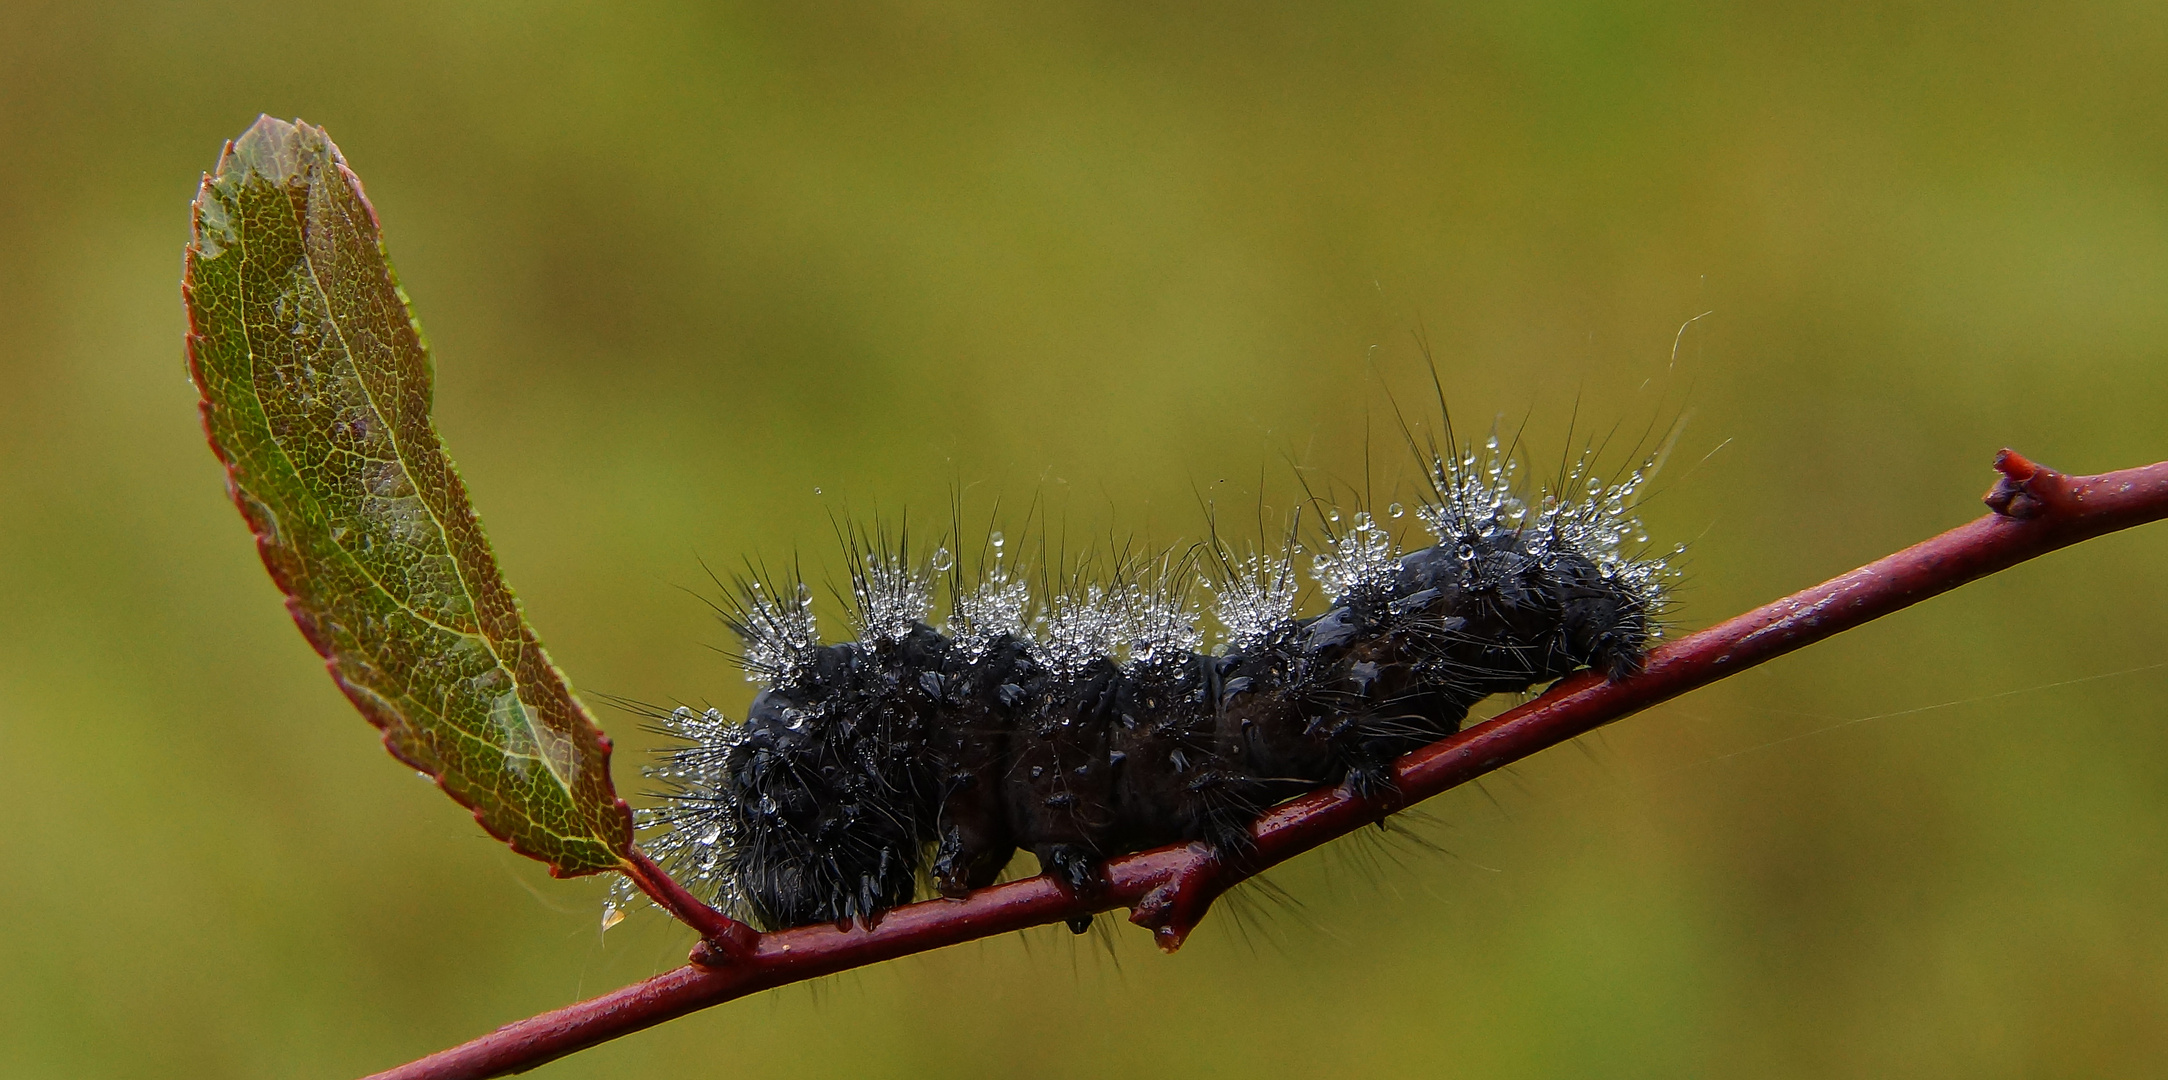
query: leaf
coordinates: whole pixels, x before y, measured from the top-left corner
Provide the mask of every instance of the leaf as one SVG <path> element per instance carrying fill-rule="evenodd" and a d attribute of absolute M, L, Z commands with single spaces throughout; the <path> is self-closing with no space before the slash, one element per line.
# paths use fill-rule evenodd
<path fill-rule="evenodd" d="M 608 769 L 610 746 L 522 617 L 431 421 L 433 367 L 423 339 L 382 247 L 377 220 L 353 173 L 321 128 L 262 117 L 225 151 L 198 191 L 183 287 L 190 319 L 188 356 L 211 446 L 228 470 L 229 488 L 295 621 L 350 700 L 382 733 L 392 755 L 433 777 L 491 833 L 565 877 L 621 867 L 630 848 L 630 813 L 613 791 Z"/>

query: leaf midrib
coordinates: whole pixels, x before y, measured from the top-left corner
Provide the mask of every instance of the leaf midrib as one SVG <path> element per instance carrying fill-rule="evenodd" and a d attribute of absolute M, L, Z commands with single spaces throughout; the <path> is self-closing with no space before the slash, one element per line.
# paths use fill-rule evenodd
<path fill-rule="evenodd" d="M 306 224 L 296 215 L 295 224 L 302 264 L 366 403 L 384 426 L 402 473 L 438 532 L 447 559 L 480 629 L 488 625 L 440 515 L 415 481 L 407 444 L 398 428 L 385 415 L 362 372 L 318 273 L 308 245 Z M 457 637 L 475 640 L 488 652 L 497 668 L 507 673 L 536 754 L 519 754 L 484 737 L 473 735 L 506 757 L 538 761 L 565 794 L 567 803 L 577 807 L 571 783 L 542 749 L 547 744 L 543 733 L 536 730 L 531 708 L 520 696 L 521 684 L 517 670 L 507 665 L 496 644 L 485 631 L 469 632 L 451 627 L 414 607 L 407 599 L 391 589 L 360 558 L 326 530 L 325 541 L 342 556 L 357 573 L 398 608 L 422 622 Z M 244 304 L 235 307 L 241 317 L 251 377 L 246 385 L 260 416 L 268 420 L 268 411 L 254 381 L 260 361 Z M 290 474 L 298 481 L 303 475 L 277 431 L 267 422 L 264 431 Z M 318 516 L 329 520 L 316 496 L 305 484 L 297 484 L 297 493 L 319 511 Z M 534 826 L 568 841 L 589 839 L 548 830 L 533 814 L 521 814 Z M 241 243 L 243 282 L 250 262 L 248 239 Z M 400 695 L 416 708 L 430 708 L 409 694 Z M 443 709 L 429 709 L 431 716 L 450 724 Z"/>

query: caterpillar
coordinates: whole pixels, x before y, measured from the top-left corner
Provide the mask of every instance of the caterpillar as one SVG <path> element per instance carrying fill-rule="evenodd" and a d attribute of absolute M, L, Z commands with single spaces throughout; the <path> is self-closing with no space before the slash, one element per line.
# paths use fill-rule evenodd
<path fill-rule="evenodd" d="M 1035 573 L 990 529 L 972 560 L 957 557 L 959 526 L 928 552 L 914 547 L 908 529 L 839 525 L 848 561 L 850 639 L 823 644 L 806 583 L 749 570 L 716 607 L 741 645 L 735 659 L 760 689 L 743 720 L 684 706 L 658 716 L 674 744 L 647 773 L 662 784 L 660 807 L 639 815 L 645 846 L 679 880 L 721 910 L 765 929 L 820 923 L 864 924 L 929 892 L 953 898 L 992 884 L 1020 849 L 1072 895 L 1096 896 L 1108 857 L 1188 840 L 1239 866 L 1254 818 L 1275 803 L 1327 784 L 1370 795 L 1387 787 L 1395 757 L 1457 731 L 1476 702 L 1496 693 L 1521 693 L 1586 667 L 1615 679 L 1634 672 L 1660 633 L 1675 552 L 1655 556 L 1633 507 L 1657 457 L 1614 480 L 1597 476 L 1587 451 L 1552 484 L 1528 492 L 1514 449 L 1453 442 L 1410 439 L 1426 482 L 1414 514 L 1433 542 L 1407 551 L 1368 507 L 1314 512 L 1309 571 L 1325 609 L 1305 616 L 1297 563 L 1306 545 L 1299 509 L 1281 534 L 1237 554 L 1217 533 L 1188 548 L 1109 556 L 1103 574 L 1039 554 Z M 1205 595 L 1217 630 L 1206 648 Z M 1385 508 L 1388 522 L 1408 513 L 1398 501 Z"/>

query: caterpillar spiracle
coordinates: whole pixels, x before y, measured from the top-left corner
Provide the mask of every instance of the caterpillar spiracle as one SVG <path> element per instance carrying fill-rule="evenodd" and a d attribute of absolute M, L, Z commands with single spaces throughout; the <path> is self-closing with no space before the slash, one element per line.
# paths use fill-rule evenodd
<path fill-rule="evenodd" d="M 845 526 L 851 639 L 824 644 L 805 582 L 749 574 L 718 607 L 741 644 L 737 659 L 760 690 L 743 720 L 682 707 L 661 717 L 675 744 L 647 774 L 662 784 L 660 808 L 642 813 L 643 844 L 676 878 L 719 909 L 764 928 L 870 921 L 929 892 L 952 898 L 993 883 L 1020 848 L 1063 888 L 1087 899 L 1102 889 L 1107 858 L 1179 841 L 1200 841 L 1239 865 L 1259 812 L 1323 784 L 1372 793 L 1389 783 L 1395 757 L 1455 732 L 1483 697 L 1526 691 L 1585 667 L 1616 678 L 1635 672 L 1660 631 L 1676 550 L 1652 553 L 1634 505 L 1656 459 L 1616 479 L 1597 476 L 1587 453 L 1555 483 L 1530 490 L 1513 451 L 1451 442 L 1418 446 L 1425 489 L 1413 512 L 1433 542 L 1407 551 L 1370 509 L 1320 511 L 1239 553 L 1213 535 L 1193 547 L 1111 558 L 1102 573 L 1027 561 L 992 531 L 963 559 L 956 531 L 927 551 L 902 530 Z M 1304 615 L 1298 563 L 1306 548 L 1322 611 Z"/>

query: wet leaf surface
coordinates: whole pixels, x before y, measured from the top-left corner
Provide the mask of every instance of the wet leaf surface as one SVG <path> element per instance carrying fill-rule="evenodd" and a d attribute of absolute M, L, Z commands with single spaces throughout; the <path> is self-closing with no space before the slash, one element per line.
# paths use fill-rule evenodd
<path fill-rule="evenodd" d="M 212 447 L 227 467 L 230 489 L 295 620 L 350 700 L 380 729 L 392 754 L 432 776 L 493 834 L 565 876 L 616 868 L 629 848 L 629 817 L 608 776 L 610 746 L 524 620 L 432 424 L 432 361 L 381 244 L 377 221 L 354 176 L 322 129 L 263 117 L 228 147 L 198 193 L 184 286 L 190 320 L 189 357 Z"/>

